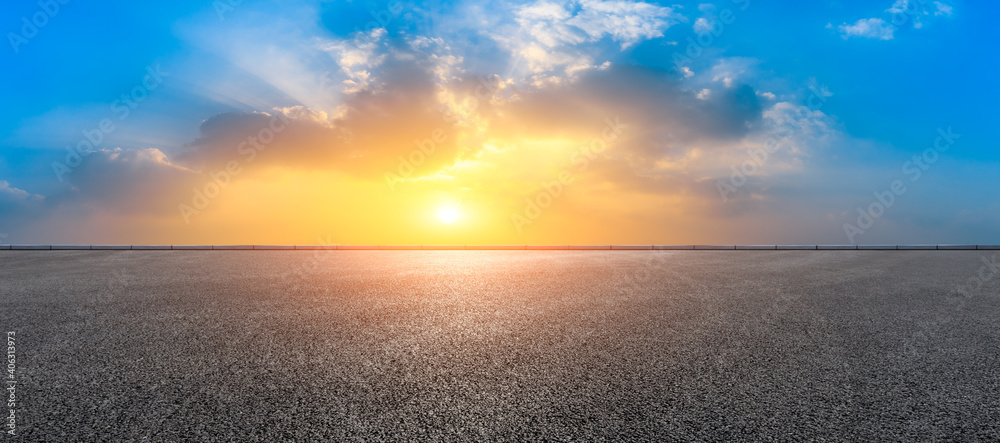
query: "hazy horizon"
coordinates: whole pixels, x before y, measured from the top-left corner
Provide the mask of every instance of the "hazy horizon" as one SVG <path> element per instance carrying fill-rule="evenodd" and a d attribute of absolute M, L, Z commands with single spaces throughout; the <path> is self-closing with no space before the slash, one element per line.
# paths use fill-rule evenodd
<path fill-rule="evenodd" d="M 830 1 L 780 5 L 754 1 L 674 2 L 615 0 L 470 2 L 351 1 L 103 3 L 46 0 L 4 6 L 1 89 L 8 105 L 0 119 L 0 243 L 103 244 L 1000 244 L 1000 201 L 991 190 L 1000 187 L 1000 159 L 995 133 L 998 55 L 992 45 L 1000 36 L 992 22 L 1000 6 L 953 0 Z"/>

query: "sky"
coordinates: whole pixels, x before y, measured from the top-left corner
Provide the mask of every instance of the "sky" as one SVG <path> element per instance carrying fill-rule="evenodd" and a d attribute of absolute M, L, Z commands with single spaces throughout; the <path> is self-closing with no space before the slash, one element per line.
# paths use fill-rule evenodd
<path fill-rule="evenodd" d="M 0 5 L 0 31 L 6 35 L 0 59 L 0 243 L 109 244 L 795 244 L 1000 243 L 1000 156 L 996 135 L 1000 28 L 994 25 L 1000 6 L 992 2 L 907 0 L 779 2 L 728 0 L 709 3 L 614 0 L 544 1 L 189 1 L 155 2 L 44 0 Z"/>

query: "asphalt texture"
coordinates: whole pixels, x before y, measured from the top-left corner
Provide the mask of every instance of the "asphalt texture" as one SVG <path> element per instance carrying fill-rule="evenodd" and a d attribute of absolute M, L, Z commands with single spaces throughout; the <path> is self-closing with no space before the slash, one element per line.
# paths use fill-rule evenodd
<path fill-rule="evenodd" d="M 0 329 L 16 332 L 16 441 L 800 441 L 1000 441 L 1000 279 L 986 261 L 997 260 L 1000 251 L 3 251 L 0 255 Z"/>

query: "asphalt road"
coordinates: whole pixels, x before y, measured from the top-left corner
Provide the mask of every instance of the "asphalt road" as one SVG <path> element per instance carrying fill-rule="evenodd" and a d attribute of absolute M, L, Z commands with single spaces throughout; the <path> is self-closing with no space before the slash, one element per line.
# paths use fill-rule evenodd
<path fill-rule="evenodd" d="M 3 251 L 0 255 L 0 329 L 16 332 L 16 432 L 20 441 L 208 441 L 365 440 L 448 441 L 755 440 L 793 441 L 1000 440 L 1000 277 L 983 260 L 1000 258 L 998 251 L 98 251 Z"/>

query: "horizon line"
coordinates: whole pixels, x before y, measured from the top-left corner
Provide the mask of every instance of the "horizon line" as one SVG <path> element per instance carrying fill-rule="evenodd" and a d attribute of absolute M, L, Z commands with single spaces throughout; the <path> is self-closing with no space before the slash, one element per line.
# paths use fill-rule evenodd
<path fill-rule="evenodd" d="M 64 244 L 56 245 L 34 244 L 10 244 L 0 246 L 0 250 L 1000 250 L 1000 245 L 950 244 L 905 244 L 895 245 L 879 244 L 857 245 L 526 245 L 331 245 L 86 245 Z"/>

